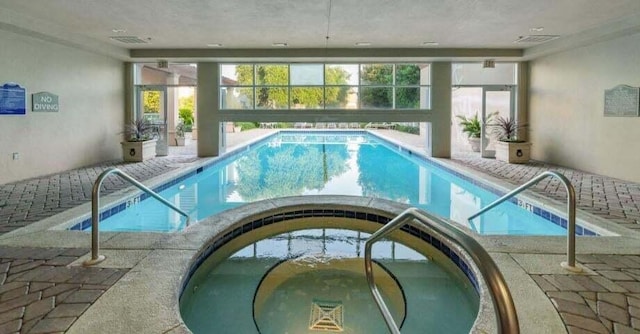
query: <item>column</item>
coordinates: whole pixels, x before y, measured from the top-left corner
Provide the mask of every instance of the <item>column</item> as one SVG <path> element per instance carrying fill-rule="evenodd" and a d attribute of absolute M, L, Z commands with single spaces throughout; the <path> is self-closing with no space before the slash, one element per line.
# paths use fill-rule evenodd
<path fill-rule="evenodd" d="M 176 146 L 175 131 L 176 126 L 179 121 L 179 104 L 178 87 L 175 86 L 179 84 L 179 75 L 174 73 L 169 73 L 166 78 L 167 90 L 167 103 L 166 107 L 167 115 L 167 119 L 166 119 L 168 130 L 168 145 L 172 146 Z"/>
<path fill-rule="evenodd" d="M 435 62 L 431 64 L 432 87 L 431 85 L 432 95 L 432 101 L 431 118 L 430 126 L 427 126 L 427 136 L 431 136 L 427 143 L 427 152 L 431 157 L 446 158 L 450 158 L 451 150 L 451 123 L 452 119 L 451 112 L 451 89 L 451 62 Z"/>
<path fill-rule="evenodd" d="M 219 80 L 219 67 L 218 63 L 206 62 L 199 62 L 197 70 L 198 77 L 197 96 L 196 104 L 197 108 L 198 129 L 199 129 L 197 145 L 197 153 L 199 157 L 205 157 L 218 156 L 220 153 L 220 128 L 219 105 Z"/>
<path fill-rule="evenodd" d="M 198 111 L 196 100 L 197 102 L 198 98 L 197 89 L 194 88 L 194 106 L 193 115 L 192 134 L 191 139 L 193 140 L 197 140 L 198 138 L 197 123 L 198 125 L 197 118 L 198 120 L 197 113 L 197 109 Z"/>
<path fill-rule="evenodd" d="M 130 62 L 124 62 L 125 79 L 125 104 L 124 123 L 127 124 L 134 120 L 136 116 L 135 115 L 136 109 L 135 102 L 136 100 L 135 95 L 137 92 L 135 88 L 135 85 L 137 78 L 140 78 L 140 71 L 139 67 L 134 64 Z"/>
<path fill-rule="evenodd" d="M 518 129 L 517 138 L 523 140 L 528 140 L 528 98 L 529 82 L 528 78 L 529 70 L 528 62 L 519 62 L 517 65 L 517 84 L 516 103 L 515 107 L 516 109 L 516 119 L 520 125 L 525 127 Z"/>

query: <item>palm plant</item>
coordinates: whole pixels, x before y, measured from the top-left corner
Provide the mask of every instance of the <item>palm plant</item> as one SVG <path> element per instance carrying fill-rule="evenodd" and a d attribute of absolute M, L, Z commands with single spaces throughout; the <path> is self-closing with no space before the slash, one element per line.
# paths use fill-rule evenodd
<path fill-rule="evenodd" d="M 477 112 L 473 117 L 468 118 L 463 115 L 455 115 L 460 121 L 459 123 L 462 127 L 462 131 L 468 135 L 468 138 L 480 138 L 481 132 L 481 125 L 480 123 Z"/>

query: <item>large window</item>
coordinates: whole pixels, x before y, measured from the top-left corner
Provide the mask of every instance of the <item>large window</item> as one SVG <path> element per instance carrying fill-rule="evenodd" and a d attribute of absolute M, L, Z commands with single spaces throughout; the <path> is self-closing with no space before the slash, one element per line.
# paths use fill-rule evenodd
<path fill-rule="evenodd" d="M 222 64 L 220 82 L 221 109 L 383 109 L 430 109 L 430 73 L 428 64 L 319 64 L 315 63 L 301 64 Z"/>

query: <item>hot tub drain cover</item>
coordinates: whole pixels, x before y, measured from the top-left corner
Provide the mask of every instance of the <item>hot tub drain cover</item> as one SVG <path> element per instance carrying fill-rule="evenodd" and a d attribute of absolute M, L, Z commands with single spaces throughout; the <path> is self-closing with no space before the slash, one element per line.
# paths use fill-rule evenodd
<path fill-rule="evenodd" d="M 309 329 L 314 330 L 330 331 L 339 332 L 343 331 L 343 305 L 339 302 L 331 302 L 314 300 L 311 305 L 311 311 Z"/>

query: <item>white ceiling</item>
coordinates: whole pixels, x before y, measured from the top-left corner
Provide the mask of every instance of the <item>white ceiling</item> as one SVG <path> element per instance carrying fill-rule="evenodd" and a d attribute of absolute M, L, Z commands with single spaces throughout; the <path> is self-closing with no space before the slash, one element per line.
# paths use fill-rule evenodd
<path fill-rule="evenodd" d="M 370 42 L 369 48 L 428 48 L 432 49 L 465 48 L 530 49 L 540 45 L 513 43 L 519 36 L 543 34 L 562 36 L 558 40 L 546 43 L 561 45 L 572 39 L 588 40 L 587 36 L 601 37 L 605 34 L 631 33 L 640 31 L 640 0 L 326 0 L 63 0 L 0 0 L 0 28 L 78 46 L 113 55 L 128 57 L 130 49 L 213 49 L 206 44 L 221 43 L 223 49 L 273 49 L 272 43 L 285 42 L 289 48 L 363 48 L 353 45 L 358 42 Z M 134 36 L 149 40 L 149 44 L 126 44 L 109 39 L 115 35 Z M 440 44 L 427 47 L 422 42 L 433 42 Z M 545 27 L 541 32 L 531 31 L 534 27 Z M 115 33 L 112 29 L 125 29 L 125 33 Z"/>

